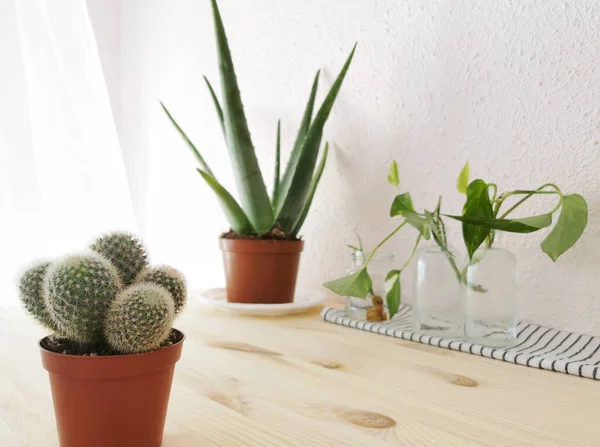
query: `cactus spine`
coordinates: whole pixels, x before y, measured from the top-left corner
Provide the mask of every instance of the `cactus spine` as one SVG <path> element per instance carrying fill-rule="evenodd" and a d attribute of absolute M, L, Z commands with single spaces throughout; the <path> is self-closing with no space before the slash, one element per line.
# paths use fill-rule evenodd
<path fill-rule="evenodd" d="M 185 306 L 187 299 L 187 286 L 185 278 L 181 272 L 169 266 L 159 266 L 157 267 L 151 267 L 146 269 L 138 276 L 137 281 L 142 282 L 149 282 L 164 287 L 172 296 L 174 303 L 174 309 L 175 315 L 178 315 Z"/>
<path fill-rule="evenodd" d="M 56 323 L 52 319 L 46 307 L 43 288 L 44 277 L 51 263 L 45 260 L 36 262 L 23 272 L 18 281 L 18 292 L 21 303 L 30 314 L 41 324 L 45 327 L 54 331 L 58 330 Z"/>
<path fill-rule="evenodd" d="M 86 253 L 69 256 L 55 262 L 49 267 L 44 280 L 44 291 L 46 307 L 51 317 L 55 321 L 60 333 L 72 340 L 84 343 L 96 343 L 101 342 L 103 333 L 103 324 L 110 305 L 114 300 L 121 285 L 118 273 L 114 266 L 100 255 L 95 253 Z"/>
<path fill-rule="evenodd" d="M 141 282 L 134 285 L 120 292 L 110 307 L 105 324 L 105 337 L 111 347 L 119 352 L 128 353 L 138 353 L 150 351 L 159 348 L 169 335 L 175 315 L 173 300 L 166 288 L 154 284 Z"/>
<path fill-rule="evenodd" d="M 127 287 L 133 283 L 135 279 L 148 264 L 146 249 L 141 241 L 132 234 L 124 232 L 114 232 L 103 235 L 91 244 L 90 248 L 103 256 L 112 263 L 118 270 L 123 286 Z"/>

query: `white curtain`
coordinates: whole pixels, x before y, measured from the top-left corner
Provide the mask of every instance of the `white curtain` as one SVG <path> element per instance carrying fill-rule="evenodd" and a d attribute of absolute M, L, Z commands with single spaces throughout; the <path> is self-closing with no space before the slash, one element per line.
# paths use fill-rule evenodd
<path fill-rule="evenodd" d="M 0 4 L 0 162 L 0 304 L 17 303 L 14 279 L 23 265 L 34 258 L 58 256 L 66 251 L 83 249 L 92 235 L 112 229 L 137 230 L 121 152 L 93 32 L 84 0 L 2 0 Z"/>

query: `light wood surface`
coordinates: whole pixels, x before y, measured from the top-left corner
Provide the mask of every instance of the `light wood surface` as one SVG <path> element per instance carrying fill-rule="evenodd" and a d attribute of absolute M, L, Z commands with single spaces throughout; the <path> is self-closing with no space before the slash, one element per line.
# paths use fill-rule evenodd
<path fill-rule="evenodd" d="M 489 446 L 600 446 L 600 382 L 520 366 L 344 328 L 321 321 L 317 310 L 306 315 L 271 319 L 228 316 L 222 313 L 202 311 L 191 303 L 178 325 L 187 335 L 182 358 L 176 368 L 164 441 L 164 447 L 229 446 L 418 446 L 452 447 Z M 41 364 L 36 340 L 45 334 L 18 308 L 0 309 L 0 444 L 4 447 L 35 447 L 58 446 L 47 374 Z"/>

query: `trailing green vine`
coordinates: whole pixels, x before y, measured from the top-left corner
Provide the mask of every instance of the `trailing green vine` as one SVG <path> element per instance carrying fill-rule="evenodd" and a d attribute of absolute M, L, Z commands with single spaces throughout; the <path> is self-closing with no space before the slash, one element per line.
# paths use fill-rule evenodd
<path fill-rule="evenodd" d="M 498 194 L 498 185 L 479 179 L 469 182 L 470 168 L 468 162 L 460 172 L 457 182 L 457 188 L 466 198 L 461 215 L 442 214 L 441 209 L 442 200 L 441 195 L 433 211 L 416 212 L 410 193 L 400 193 L 395 197 L 390 210 L 390 217 L 404 220 L 372 250 L 361 269 L 352 274 L 324 283 L 325 287 L 339 295 L 356 297 L 364 299 L 373 294 L 372 280 L 368 273 L 368 266 L 375 253 L 407 224 L 417 230 L 418 234 L 411 254 L 400 269 L 388 272 L 386 279 L 386 300 L 391 318 L 399 310 L 401 295 L 401 275 L 410 263 L 421 241 L 433 239 L 446 257 L 459 282 L 466 287 L 476 292 L 486 293 L 484 285 L 469 283 L 466 278 L 467 266 L 461 269 L 457 264 L 454 255 L 448 247 L 447 233 L 443 217 L 461 221 L 463 238 L 470 263 L 478 262 L 474 259 L 475 252 L 485 243 L 485 248 L 493 247 L 496 231 L 519 233 L 532 233 L 551 226 L 553 222 L 553 215 L 560 210 L 559 216 L 551 230 L 541 244 L 542 250 L 554 261 L 575 244 L 582 234 L 587 224 L 588 214 L 587 202 L 578 194 L 565 195 L 555 184 L 547 183 L 534 190 L 517 189 Z M 555 195 L 559 200 L 548 213 L 533 216 L 508 219 L 507 217 L 527 201 L 536 195 Z M 397 163 L 393 161 L 388 174 L 388 182 L 400 190 Z M 522 196 L 517 202 L 504 211 L 502 208 L 508 198 L 514 196 Z M 360 251 L 362 251 L 362 243 L 359 238 Z"/>

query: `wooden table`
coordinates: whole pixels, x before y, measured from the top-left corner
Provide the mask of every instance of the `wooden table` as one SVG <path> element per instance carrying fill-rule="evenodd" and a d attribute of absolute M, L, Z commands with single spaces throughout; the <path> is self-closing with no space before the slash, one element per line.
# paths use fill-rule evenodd
<path fill-rule="evenodd" d="M 317 311 L 301 316 L 270 319 L 235 317 L 200 310 L 191 304 L 177 326 L 187 333 L 182 360 L 177 364 L 164 441 L 164 447 L 213 446 L 296 446 L 307 447 L 330 446 L 520 446 L 600 446 L 600 382 L 515 365 L 358 331 L 322 322 Z M 40 447 L 57 445 L 53 413 L 47 374 L 42 368 L 36 342 L 44 334 L 17 307 L 0 311 L 0 334 L 2 338 L 0 358 L 0 444 L 4 447 Z"/>

